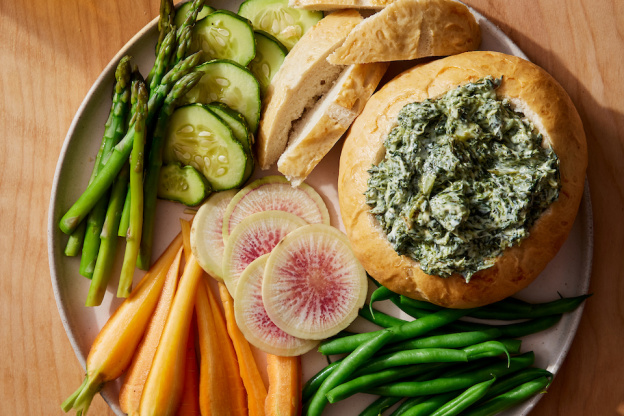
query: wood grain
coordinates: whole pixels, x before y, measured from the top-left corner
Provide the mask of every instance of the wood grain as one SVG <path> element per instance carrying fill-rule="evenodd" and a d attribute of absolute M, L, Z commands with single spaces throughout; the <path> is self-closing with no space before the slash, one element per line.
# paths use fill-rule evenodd
<path fill-rule="evenodd" d="M 83 373 L 65 334 L 53 297 L 47 258 L 47 211 L 56 161 L 73 116 L 90 87 L 106 64 L 129 39 L 158 13 L 158 2 L 154 0 L 121 1 L 69 0 L 26 0 L 19 2 L 1 1 L 0 6 L 0 49 L 2 60 L 0 67 L 0 124 L 3 128 L 0 144 L 0 227 L 7 237 L 0 239 L 0 352 L 0 414 L 61 415 L 60 404 L 81 382 Z M 532 415 L 624 415 L 624 360 L 620 351 L 624 342 L 624 257 L 621 253 L 624 246 L 624 114 L 624 3 L 620 0 L 547 0 L 521 1 L 471 0 L 466 2 L 494 22 L 526 52 L 529 58 L 549 71 L 568 91 L 581 114 L 589 144 L 589 177 L 595 222 L 595 248 L 591 290 L 595 295 L 588 302 L 576 339 L 560 373 Z M 94 415 L 113 415 L 98 395 L 89 413 Z"/>

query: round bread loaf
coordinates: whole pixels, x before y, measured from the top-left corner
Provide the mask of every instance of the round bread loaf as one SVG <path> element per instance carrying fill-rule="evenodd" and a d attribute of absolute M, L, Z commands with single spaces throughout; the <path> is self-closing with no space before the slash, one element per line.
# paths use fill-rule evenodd
<path fill-rule="evenodd" d="M 561 86 L 541 68 L 520 58 L 499 53 L 478 51 L 464 53 L 417 66 L 401 74 L 387 84 L 371 98 L 346 137 L 341 156 L 338 187 L 342 219 L 356 255 L 370 275 L 386 287 L 400 294 L 452 308 L 471 308 L 491 303 L 512 295 L 530 284 L 554 257 L 565 241 L 573 224 L 583 192 L 587 158 L 586 140 L 580 118 L 572 102 Z M 518 244 L 506 249 L 497 259 L 492 267 L 479 271 L 467 282 L 460 274 L 445 278 L 427 274 L 421 270 L 417 261 L 397 253 L 388 241 L 379 223 L 371 213 L 365 199 L 370 168 L 383 160 L 385 153 L 383 142 L 397 122 L 397 114 L 407 104 L 437 97 L 458 86 L 486 77 L 503 78 L 503 82 L 496 91 L 498 98 L 509 98 L 515 110 L 525 114 L 540 132 L 559 158 L 561 187 L 558 199 L 547 208 L 529 230 L 529 236 Z"/>

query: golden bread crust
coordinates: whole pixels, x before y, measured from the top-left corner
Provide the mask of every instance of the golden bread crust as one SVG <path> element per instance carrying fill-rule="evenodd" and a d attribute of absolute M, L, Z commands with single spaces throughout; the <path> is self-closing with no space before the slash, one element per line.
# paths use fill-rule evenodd
<path fill-rule="evenodd" d="M 349 34 L 342 45 L 327 58 L 329 62 L 336 65 L 407 60 L 433 56 L 447 56 L 477 49 L 481 41 L 480 28 L 473 15 L 465 5 L 453 0 L 397 0 L 378 13 L 362 21 Z"/>
<path fill-rule="evenodd" d="M 387 63 L 374 63 L 355 65 L 344 71 L 349 71 L 347 79 L 342 83 L 340 90 L 333 100 L 327 104 L 322 115 L 311 129 L 295 143 L 291 143 L 278 161 L 278 170 L 287 177 L 293 186 L 297 186 L 307 177 L 345 132 L 360 112 L 376 88 L 387 68 Z"/>
<path fill-rule="evenodd" d="M 342 219 L 356 255 L 370 275 L 392 290 L 415 299 L 426 300 L 445 307 L 468 308 L 491 303 L 509 296 L 529 285 L 556 254 L 566 239 L 573 224 L 583 192 L 587 157 L 586 139 L 580 118 L 570 98 L 559 84 L 541 68 L 522 59 L 496 52 L 469 52 L 420 65 L 406 71 L 387 84 L 369 100 L 362 113 L 356 120 L 346 138 L 341 156 L 338 187 Z M 533 122 L 550 144 L 560 160 L 561 189 L 559 196 L 530 229 L 530 235 L 519 244 L 505 250 L 492 267 L 478 272 L 466 283 L 463 277 L 455 275 L 445 279 L 424 273 L 413 259 L 396 254 L 365 201 L 369 168 L 384 158 L 383 141 L 395 124 L 397 114 L 406 104 L 436 97 L 457 86 L 476 81 L 488 75 L 504 78 L 496 93 L 500 97 L 506 97 Z"/>

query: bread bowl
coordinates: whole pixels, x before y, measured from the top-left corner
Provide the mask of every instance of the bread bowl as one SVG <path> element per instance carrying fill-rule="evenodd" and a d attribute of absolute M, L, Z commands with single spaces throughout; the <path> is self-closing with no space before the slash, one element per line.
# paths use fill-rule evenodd
<path fill-rule="evenodd" d="M 341 156 L 338 185 L 340 206 L 343 223 L 356 255 L 371 276 L 392 290 L 415 299 L 426 300 L 445 307 L 468 308 L 488 304 L 512 295 L 527 286 L 536 278 L 563 245 L 573 224 L 583 191 L 587 157 L 586 141 L 581 120 L 572 102 L 561 86 L 545 71 L 533 64 L 519 58 L 495 52 L 479 52 L 465 53 L 419 65 L 403 73 L 388 83 L 369 100 L 362 113 L 356 120 L 346 138 Z M 456 87 L 477 81 L 488 76 L 503 79 L 496 92 L 496 97 L 509 99 L 513 108 L 523 112 L 544 137 L 544 146 L 550 146 L 559 159 L 559 178 L 560 186 L 557 199 L 548 206 L 528 229 L 529 235 L 518 243 L 504 249 L 501 254 L 491 259 L 492 266 L 474 273 L 468 281 L 457 273 L 445 278 L 425 273 L 418 262 L 410 257 L 397 254 L 366 201 L 370 167 L 380 163 L 385 157 L 384 141 L 397 122 L 397 114 L 407 104 L 439 97 Z"/>
<path fill-rule="evenodd" d="M 365 19 L 350 32 L 343 44 L 328 57 L 329 62 L 336 65 L 409 60 L 433 56 L 447 56 L 477 49 L 481 41 L 481 32 L 479 26 L 471 12 L 464 4 L 454 0 L 398 0 L 391 3 L 381 11 Z"/>

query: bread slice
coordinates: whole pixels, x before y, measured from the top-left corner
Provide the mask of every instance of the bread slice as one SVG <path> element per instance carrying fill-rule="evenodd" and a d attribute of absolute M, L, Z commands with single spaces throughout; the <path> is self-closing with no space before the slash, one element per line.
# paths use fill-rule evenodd
<path fill-rule="evenodd" d="M 286 147 L 292 122 L 300 118 L 306 108 L 312 106 L 317 98 L 327 92 L 343 70 L 345 66 L 337 66 L 329 63 L 326 59 L 344 40 L 352 29 L 363 20 L 361 16 L 356 10 L 345 10 L 332 13 L 322 19 L 300 39 L 287 56 L 268 88 L 263 104 L 264 108 L 259 125 L 257 148 L 258 163 L 262 169 L 267 169 L 276 162 Z"/>
<path fill-rule="evenodd" d="M 287 148 L 278 160 L 278 170 L 295 186 L 301 184 L 314 168 L 331 149 L 349 127 L 362 110 L 379 83 L 388 66 L 385 62 L 384 63 L 360 64 L 348 66 L 343 72 L 328 93 L 309 110 L 294 125 L 289 140 Z"/>
<path fill-rule="evenodd" d="M 397 0 L 378 13 L 362 21 L 349 35 L 345 41 L 328 59 L 330 63 L 338 65 L 361 63 L 407 60 L 433 56 L 447 56 L 477 49 L 481 41 L 481 32 L 478 24 L 468 8 L 460 2 L 452 0 Z"/>
<path fill-rule="evenodd" d="M 327 11 L 350 8 L 365 9 L 374 9 L 378 10 L 383 8 L 395 0 L 289 0 L 289 7 L 311 10 Z"/>

